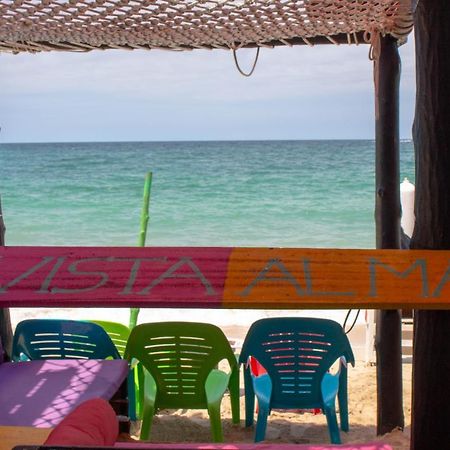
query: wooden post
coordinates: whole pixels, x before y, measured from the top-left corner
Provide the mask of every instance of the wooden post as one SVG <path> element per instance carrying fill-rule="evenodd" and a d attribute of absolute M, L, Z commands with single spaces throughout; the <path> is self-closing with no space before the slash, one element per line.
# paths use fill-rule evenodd
<path fill-rule="evenodd" d="M 5 233 L 6 229 L 3 218 L 2 208 L 1 201 L 1 196 L 0 198 L 0 246 L 4 246 L 5 244 Z"/>
<path fill-rule="evenodd" d="M 413 131 L 416 159 L 416 191 L 415 206 L 416 224 L 410 248 L 421 249 L 450 249 L 450 64 L 450 3 L 446 0 L 421 0 L 417 5 L 415 17 L 416 71 L 416 107 Z M 415 313 L 413 385 L 411 450 L 425 450 L 443 448 L 449 448 L 450 394 L 449 374 L 450 370 L 450 311 L 430 311 L 422 310 Z"/>
<path fill-rule="evenodd" d="M 2 308 L 0 311 L 0 337 L 2 345 L 6 354 L 4 355 L 6 359 L 9 359 L 9 355 L 11 354 L 12 336 L 12 330 L 10 318 L 10 313 L 8 308 Z M 5 231 L 6 229 L 4 224 L 1 203 L 1 196 L 0 199 L 0 246 L 5 246 Z"/>
<path fill-rule="evenodd" d="M 399 94 L 400 62 L 396 39 L 390 36 L 380 37 L 379 52 L 375 59 L 375 82 L 376 98 L 375 102 L 376 116 L 376 243 L 378 249 L 400 249 L 400 220 L 401 216 L 399 166 Z M 377 408 L 378 412 L 377 423 L 377 434 L 382 434 L 404 426 L 402 382 L 401 335 L 401 310 L 377 310 L 375 344 L 377 360 Z"/>

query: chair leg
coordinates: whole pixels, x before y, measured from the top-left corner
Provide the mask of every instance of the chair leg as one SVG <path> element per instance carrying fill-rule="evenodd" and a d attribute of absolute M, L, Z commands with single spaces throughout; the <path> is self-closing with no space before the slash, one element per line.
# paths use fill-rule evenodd
<path fill-rule="evenodd" d="M 255 395 L 254 391 L 252 378 L 249 369 L 245 368 L 244 371 L 245 400 L 245 426 L 248 427 L 252 426 L 254 422 L 255 399 Z"/>
<path fill-rule="evenodd" d="M 327 422 L 330 438 L 332 444 L 341 444 L 339 429 L 337 421 L 336 410 L 333 408 L 324 407 L 324 412 L 326 416 Z"/>
<path fill-rule="evenodd" d="M 139 392 L 138 390 L 140 406 L 140 412 L 142 419 L 140 438 L 142 440 L 148 439 L 154 415 L 156 411 L 155 407 L 156 403 L 157 387 L 155 381 L 149 372 L 140 364 L 138 364 Z"/>
<path fill-rule="evenodd" d="M 143 385 L 144 381 L 144 375 L 141 364 L 137 364 L 134 368 L 130 370 L 127 379 L 127 387 L 128 391 L 129 407 L 128 414 L 130 419 L 134 421 L 140 419 L 141 419 L 141 403 L 142 403 L 139 392 L 139 384 Z"/>
<path fill-rule="evenodd" d="M 253 378 L 254 388 L 258 405 L 258 412 L 255 436 L 255 443 L 264 440 L 266 431 L 268 417 L 271 411 L 272 382 L 269 375 L 266 373 Z"/>
<path fill-rule="evenodd" d="M 155 411 L 154 404 L 146 402 L 142 405 L 142 420 L 140 436 L 140 440 L 147 440 L 149 437 L 151 427 L 153 418 Z"/>
<path fill-rule="evenodd" d="M 128 397 L 129 404 L 128 407 L 128 415 L 131 421 L 135 421 L 137 418 L 137 404 L 135 384 L 135 369 L 130 369 L 127 379 Z"/>
<path fill-rule="evenodd" d="M 341 370 L 339 381 L 338 399 L 340 419 L 341 430 L 345 432 L 349 432 L 348 408 L 347 379 L 347 368 L 343 367 Z"/>
<path fill-rule="evenodd" d="M 135 368 L 134 373 L 135 399 L 136 397 L 136 415 L 137 419 L 142 419 L 143 404 L 144 398 L 144 384 L 145 380 L 144 369 L 141 363 L 138 363 Z"/>
<path fill-rule="evenodd" d="M 213 438 L 213 442 L 223 442 L 223 433 L 221 420 L 220 413 L 220 401 L 218 402 L 210 403 L 208 406 L 208 411 L 210 420 L 211 430 Z"/>
<path fill-rule="evenodd" d="M 232 420 L 234 424 L 240 424 L 240 397 L 239 374 L 239 368 L 235 369 L 230 377 L 229 384 L 229 389 L 231 408 L 232 416 Z"/>
<path fill-rule="evenodd" d="M 268 417 L 270 413 L 270 409 L 268 404 L 258 399 L 258 413 L 256 425 L 255 437 L 254 441 L 257 442 L 263 441 L 265 438 Z"/>

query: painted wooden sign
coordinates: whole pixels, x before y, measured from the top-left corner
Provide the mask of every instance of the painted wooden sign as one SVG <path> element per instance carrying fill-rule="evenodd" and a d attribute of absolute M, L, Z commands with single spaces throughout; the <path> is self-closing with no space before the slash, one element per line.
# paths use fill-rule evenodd
<path fill-rule="evenodd" d="M 35 306 L 122 307 L 126 306 L 147 307 L 259 308 L 272 309 L 325 309 L 358 307 L 365 308 L 435 308 L 450 309 L 450 251 L 304 249 L 256 248 L 126 247 L 0 247 L 0 306 L 7 307 Z"/>

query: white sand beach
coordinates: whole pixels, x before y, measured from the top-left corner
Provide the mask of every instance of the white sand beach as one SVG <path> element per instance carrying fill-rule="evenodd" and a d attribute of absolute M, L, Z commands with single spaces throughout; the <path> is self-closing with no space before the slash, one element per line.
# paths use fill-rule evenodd
<path fill-rule="evenodd" d="M 376 436 L 376 367 L 364 361 L 364 326 L 359 319 L 356 326 L 349 334 L 356 359 L 356 366 L 349 368 L 349 413 L 350 431 L 342 434 L 343 443 L 359 443 L 379 440 L 390 444 L 394 450 L 409 450 L 411 403 L 411 363 L 403 364 L 403 375 L 405 431 L 396 430 L 384 436 Z M 218 324 L 230 340 L 238 349 L 250 324 L 261 317 L 303 315 L 328 316 L 342 323 L 346 313 L 342 311 L 317 312 L 242 310 L 184 310 L 162 309 L 141 309 L 138 323 L 171 320 L 204 321 Z M 268 442 L 311 443 L 327 443 L 329 440 L 325 417 L 321 414 L 295 411 L 273 411 L 269 419 L 266 438 Z M 151 442 L 207 442 L 211 440 L 208 416 L 205 411 L 195 410 L 179 410 L 175 411 L 162 411 L 155 417 L 150 438 Z M 50 308 L 28 309 L 11 309 L 11 316 L 13 327 L 21 320 L 35 317 L 83 319 L 99 319 L 117 321 L 128 325 L 129 309 L 76 309 Z M 242 395 L 241 400 L 241 426 L 233 425 L 231 421 L 231 412 L 228 398 L 223 399 L 222 412 L 225 442 L 253 442 L 253 428 L 244 428 L 244 400 Z M 136 439 L 139 431 L 139 422 L 132 425 L 132 435 Z"/>
<path fill-rule="evenodd" d="M 411 390 L 411 364 L 403 364 L 404 378 L 404 402 L 405 422 L 406 426 L 404 431 L 396 430 L 383 436 L 376 436 L 376 366 L 366 366 L 358 361 L 355 368 L 349 368 L 349 417 L 350 429 L 348 433 L 341 433 L 342 443 L 358 443 L 380 441 L 390 444 L 394 450 L 408 450 L 410 434 Z M 321 414 L 315 415 L 307 412 L 291 411 L 273 411 L 269 418 L 266 435 L 266 441 L 276 443 L 309 443 L 314 444 L 329 443 L 329 439 L 325 416 Z M 208 416 L 205 411 L 197 410 L 178 410 L 176 411 L 162 411 L 155 417 L 150 436 L 150 442 L 207 442 L 211 440 Z M 222 413 L 225 442 L 253 442 L 254 428 L 244 428 L 244 400 L 241 396 L 241 422 L 239 426 L 232 424 L 230 405 L 227 396 L 222 403 Z M 132 430 L 136 439 L 139 429 L 138 424 Z"/>

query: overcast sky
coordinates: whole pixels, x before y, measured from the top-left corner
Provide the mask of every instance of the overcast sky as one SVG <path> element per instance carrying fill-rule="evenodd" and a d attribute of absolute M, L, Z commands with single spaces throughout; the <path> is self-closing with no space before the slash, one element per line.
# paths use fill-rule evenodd
<path fill-rule="evenodd" d="M 22 54 L 16 55 L 0 54 L 0 142 L 118 141 L 163 140 L 316 139 L 374 139 L 374 107 L 373 64 L 368 58 L 368 45 L 344 46 L 325 45 L 312 47 L 300 46 L 289 48 L 261 49 L 255 72 L 249 79 L 240 75 L 235 67 L 232 53 L 224 50 L 181 52 L 155 51 L 99 51 L 83 54 L 60 53 Z M 409 42 L 400 48 L 402 60 L 400 137 L 410 139 L 414 108 L 414 45 L 411 37 Z M 244 69 L 250 68 L 256 50 L 239 50 L 238 57 Z"/>

